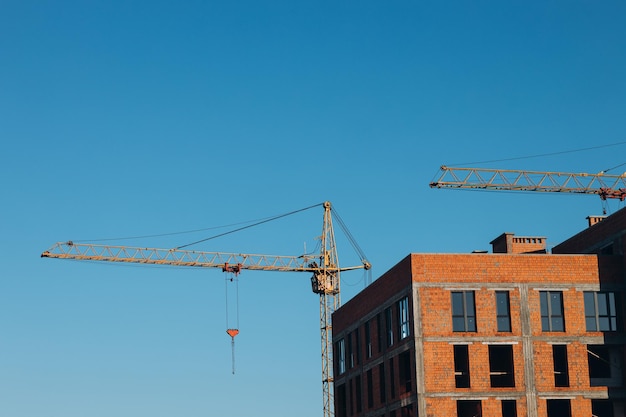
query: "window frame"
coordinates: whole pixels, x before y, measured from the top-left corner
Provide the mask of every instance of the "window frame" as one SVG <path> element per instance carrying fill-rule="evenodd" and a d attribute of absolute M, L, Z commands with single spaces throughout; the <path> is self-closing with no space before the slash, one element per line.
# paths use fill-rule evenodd
<path fill-rule="evenodd" d="M 564 312 L 563 291 L 545 290 L 547 291 L 540 291 L 540 308 L 542 331 L 547 332 L 565 332 L 566 330 Z M 558 306 L 555 305 L 555 300 L 552 296 L 558 296 Z"/>
<path fill-rule="evenodd" d="M 337 360 L 337 368 L 338 376 L 346 372 L 346 358 L 345 343 L 345 339 L 341 338 L 336 342 L 337 354 L 336 356 Z"/>
<path fill-rule="evenodd" d="M 406 296 L 397 302 L 398 316 L 398 334 L 399 340 L 405 339 L 405 338 L 410 336 L 410 320 L 409 307 L 408 296 Z"/>
<path fill-rule="evenodd" d="M 452 319 L 452 324 L 453 332 L 477 332 L 475 295 L 475 291 L 471 290 L 462 290 L 460 291 L 451 291 Z"/>
<path fill-rule="evenodd" d="M 591 332 L 614 332 L 618 331 L 618 313 L 617 293 L 613 291 L 585 291 L 583 294 L 584 299 L 585 321 L 586 331 Z M 602 309 L 598 299 L 604 298 L 603 302 L 605 306 L 606 314 L 601 314 Z"/>
<path fill-rule="evenodd" d="M 496 316 L 497 332 L 512 332 L 511 323 L 510 300 L 510 291 L 495 291 L 496 305 Z M 500 307 L 503 306 L 503 309 Z"/>

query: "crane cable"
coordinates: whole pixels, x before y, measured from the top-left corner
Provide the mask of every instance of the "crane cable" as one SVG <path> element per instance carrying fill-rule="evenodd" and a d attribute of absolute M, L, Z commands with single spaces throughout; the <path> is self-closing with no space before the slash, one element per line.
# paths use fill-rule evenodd
<path fill-rule="evenodd" d="M 226 322 L 226 333 L 231 337 L 232 363 L 232 374 L 235 375 L 235 338 L 239 333 L 239 303 L 238 274 L 235 272 L 227 272 L 227 275 L 225 279 L 225 290 Z M 235 305 L 235 322 L 233 327 L 230 320 L 229 295 L 228 290 L 229 283 L 233 284 L 235 293 L 234 297 Z"/>
<path fill-rule="evenodd" d="M 350 243 L 361 259 L 361 261 L 365 267 L 366 276 L 365 279 L 365 286 L 371 284 L 372 280 L 372 276 L 371 267 L 369 262 L 364 252 L 358 244 L 356 240 L 341 217 L 337 211 L 333 209 L 334 217 Z"/>
<path fill-rule="evenodd" d="M 245 226 L 203 239 L 183 245 L 179 246 L 175 248 L 176 250 L 190 246 L 210 240 L 240 231 L 281 218 L 300 212 L 316 207 L 323 205 L 323 203 L 320 203 L 304 208 L 287 213 L 275 216 L 255 223 L 250 225 Z"/>

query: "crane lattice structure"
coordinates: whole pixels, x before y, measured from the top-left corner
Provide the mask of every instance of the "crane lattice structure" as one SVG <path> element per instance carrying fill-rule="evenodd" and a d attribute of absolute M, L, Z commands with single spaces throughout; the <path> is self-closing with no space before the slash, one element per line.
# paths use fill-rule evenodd
<path fill-rule="evenodd" d="M 312 272 L 311 282 L 313 292 L 320 296 L 320 315 L 322 370 L 323 417 L 332 417 L 334 413 L 334 402 L 332 386 L 333 381 L 332 314 L 340 305 L 340 272 L 361 269 L 369 270 L 371 266 L 363 255 L 361 265 L 346 267 L 339 266 L 331 213 L 331 202 L 323 202 L 324 215 L 319 255 L 285 256 L 196 251 L 176 249 L 165 249 L 87 244 L 69 242 L 58 242 L 40 255 L 45 258 L 132 263 L 221 269 L 225 272 L 238 273 L 244 270 L 276 271 L 281 272 Z"/>
<path fill-rule="evenodd" d="M 494 169 L 451 167 L 441 166 L 438 178 L 429 184 L 431 188 L 472 189 L 520 191 L 555 192 L 587 194 L 597 194 L 602 200 L 613 199 L 618 199 L 623 202 L 626 198 L 626 174 L 620 175 L 608 175 L 601 172 L 597 174 L 535 171 Z"/>

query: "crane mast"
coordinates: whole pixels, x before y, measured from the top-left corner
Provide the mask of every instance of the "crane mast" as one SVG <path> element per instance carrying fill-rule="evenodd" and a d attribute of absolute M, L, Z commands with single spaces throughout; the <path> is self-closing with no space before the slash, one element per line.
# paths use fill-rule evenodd
<path fill-rule="evenodd" d="M 340 305 L 340 272 L 359 269 L 370 269 L 370 265 L 364 258 L 361 265 L 340 268 L 339 265 L 331 214 L 331 202 L 323 202 L 324 214 L 320 250 L 318 255 L 286 256 L 194 251 L 189 250 L 148 248 L 75 243 L 71 241 L 57 243 L 42 253 L 41 257 L 49 258 L 162 265 L 208 268 L 218 268 L 225 272 L 239 273 L 243 270 L 255 270 L 285 272 L 312 272 L 311 283 L 313 292 L 320 296 L 320 317 L 323 403 L 323 417 L 332 417 L 334 413 L 333 382 L 332 321 L 332 314 Z"/>
<path fill-rule="evenodd" d="M 441 166 L 438 178 L 429 184 L 431 188 L 473 189 L 494 190 L 556 192 L 586 194 L 594 194 L 599 196 L 602 200 L 615 199 L 622 201 L 626 198 L 626 174 L 618 175 L 608 175 L 603 172 L 596 174 L 537 171 L 513 170 L 451 167 Z"/>

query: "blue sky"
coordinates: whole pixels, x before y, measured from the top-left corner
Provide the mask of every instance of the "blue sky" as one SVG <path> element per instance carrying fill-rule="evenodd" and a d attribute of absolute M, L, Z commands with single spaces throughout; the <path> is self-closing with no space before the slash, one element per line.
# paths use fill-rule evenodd
<path fill-rule="evenodd" d="M 0 3 L 0 173 L 2 177 L 0 291 L 0 415 L 16 417 L 185 416 L 321 416 L 321 386 L 318 303 L 305 274 L 245 272 L 240 281 L 240 334 L 237 338 L 237 373 L 231 376 L 230 338 L 226 335 L 224 277 L 220 271 L 82 263 L 39 259 L 39 254 L 57 241 L 133 237 L 202 229 L 269 217 L 330 200 L 374 266 L 375 278 L 411 252 L 465 252 L 489 248 L 488 243 L 502 232 L 546 236 L 551 247 L 586 226 L 585 216 L 602 212 L 595 196 L 433 190 L 427 187 L 441 164 L 593 173 L 623 164 L 626 135 L 626 6 L 620 1 L 316 2 L 11 1 Z M 197 246 L 198 250 L 299 255 L 321 231 L 322 208 Z M 170 248 L 212 235 L 208 232 L 108 242 Z M 364 287 L 360 272 L 343 275 L 342 298 L 346 301 Z M 359 259 L 339 235 L 341 265 L 356 264 Z"/>

